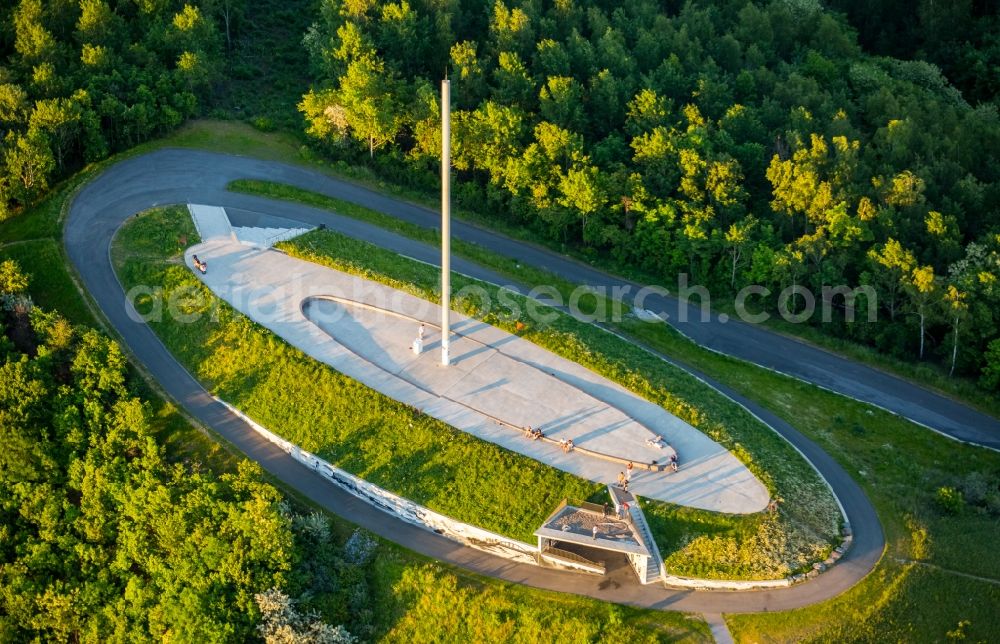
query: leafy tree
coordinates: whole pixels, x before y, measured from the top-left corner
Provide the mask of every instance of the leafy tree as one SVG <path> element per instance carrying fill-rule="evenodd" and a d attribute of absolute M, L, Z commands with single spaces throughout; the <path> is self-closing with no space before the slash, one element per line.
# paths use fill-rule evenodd
<path fill-rule="evenodd" d="M 455 72 L 458 103 L 467 106 L 472 105 L 485 92 L 485 76 L 477 55 L 477 43 L 469 41 L 464 41 L 454 44 L 451 48 L 450 53 L 452 68 Z"/>
<path fill-rule="evenodd" d="M 344 76 L 340 78 L 339 96 L 344 112 L 344 117 L 353 137 L 366 143 L 372 158 L 376 149 L 390 142 L 395 138 L 403 124 L 403 117 L 400 107 L 400 84 L 378 59 L 364 57 L 350 63 Z"/>
<path fill-rule="evenodd" d="M 585 121 L 582 104 L 583 90 L 579 83 L 570 77 L 549 77 L 539 93 L 540 113 L 544 119 L 566 129 L 577 132 L 584 129 Z"/>
<path fill-rule="evenodd" d="M 315 613 L 302 613 L 296 609 L 292 600 L 279 589 L 273 588 L 263 593 L 259 593 L 254 597 L 262 616 L 262 621 L 257 630 L 267 644 L 353 644 L 358 640 L 341 626 L 333 627 L 320 621 Z"/>
<path fill-rule="evenodd" d="M 527 55 L 533 49 L 534 39 L 534 32 L 531 25 L 531 20 L 527 13 L 521 8 L 516 7 L 512 9 L 508 8 L 502 0 L 495 0 L 490 18 L 490 31 L 493 40 L 496 44 L 497 50 L 511 52 L 521 56 Z"/>
<path fill-rule="evenodd" d="M 499 64 L 494 73 L 495 88 L 494 95 L 499 102 L 519 106 L 523 109 L 531 109 L 534 104 L 533 98 L 534 86 L 527 69 L 518 54 L 514 52 L 504 51 L 499 54 Z"/>
<path fill-rule="evenodd" d="M 993 391 L 1000 389 L 1000 337 L 991 341 L 987 346 L 987 351 L 985 357 L 986 364 L 982 371 L 980 378 L 981 385 L 988 390 Z"/>
<path fill-rule="evenodd" d="M 45 27 L 43 17 L 43 6 L 41 0 L 22 0 L 14 13 L 15 50 L 21 57 L 23 64 L 30 65 L 51 61 L 57 55 L 57 43 L 52 33 Z"/>
<path fill-rule="evenodd" d="M 4 160 L 12 186 L 11 193 L 23 204 L 29 203 L 47 189 L 50 176 L 56 165 L 47 139 L 41 132 L 35 131 L 25 135 L 8 132 L 5 142 Z"/>
<path fill-rule="evenodd" d="M 952 348 L 949 375 L 954 375 L 955 365 L 958 353 L 959 328 L 962 321 L 968 313 L 967 293 L 961 291 L 953 284 L 948 284 L 942 298 L 944 314 L 949 321 L 952 333 Z"/>
<path fill-rule="evenodd" d="M 751 215 L 738 222 L 731 224 L 724 236 L 731 261 L 730 284 L 731 289 L 736 289 L 736 281 L 737 269 L 745 260 L 744 254 L 752 241 L 752 234 L 758 223 L 757 219 Z"/>
<path fill-rule="evenodd" d="M 24 292 L 28 289 L 29 281 L 29 276 L 22 272 L 18 263 L 10 259 L 0 262 L 0 294 L 19 294 Z"/>
<path fill-rule="evenodd" d="M 15 84 L 8 83 L 0 84 L 0 122 L 9 125 L 16 125 L 24 122 L 27 111 L 27 94 L 21 87 Z"/>
<path fill-rule="evenodd" d="M 896 240 L 889 238 L 880 251 L 873 248 L 869 250 L 868 257 L 876 266 L 873 274 L 882 291 L 882 301 L 890 313 L 890 318 L 894 320 L 898 309 L 899 295 L 904 283 L 904 277 L 913 271 L 916 265 L 916 260 L 912 252 L 907 250 Z"/>
<path fill-rule="evenodd" d="M 940 296 L 938 280 L 931 266 L 917 266 L 903 277 L 903 289 L 909 298 L 912 309 L 917 315 L 919 320 L 919 350 L 918 357 L 923 360 L 924 352 L 924 343 L 926 335 L 927 317 L 932 311 L 935 304 Z"/>

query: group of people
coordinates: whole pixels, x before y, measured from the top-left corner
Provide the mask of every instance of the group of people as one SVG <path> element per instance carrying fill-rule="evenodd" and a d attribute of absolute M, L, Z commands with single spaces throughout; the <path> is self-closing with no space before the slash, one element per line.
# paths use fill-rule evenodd
<path fill-rule="evenodd" d="M 543 437 L 543 434 L 540 428 L 532 428 L 530 425 L 525 427 L 524 432 L 525 437 L 532 440 L 536 440 Z"/>
<path fill-rule="evenodd" d="M 633 462 L 629 461 L 624 471 L 620 472 L 617 479 L 618 487 L 622 488 L 627 493 L 630 482 L 634 466 Z"/>
<path fill-rule="evenodd" d="M 203 274 L 207 274 L 207 262 L 200 260 L 197 255 L 193 255 L 193 262 L 195 267 Z"/>
<path fill-rule="evenodd" d="M 544 437 L 544 435 L 541 429 L 537 427 L 533 428 L 529 425 L 524 428 L 523 432 L 525 437 L 532 440 L 537 440 Z M 574 450 L 575 446 L 572 438 L 563 438 L 559 440 L 560 446 L 565 453 L 568 453 Z"/>
<path fill-rule="evenodd" d="M 627 501 L 623 501 L 622 504 L 617 507 L 615 511 L 615 518 L 621 520 L 625 520 L 628 518 L 630 505 Z M 611 514 L 611 509 L 609 503 L 605 502 L 603 505 L 603 518 L 609 518 Z"/>
<path fill-rule="evenodd" d="M 647 445 L 656 449 L 671 448 L 670 444 L 665 442 L 662 436 L 658 435 L 646 440 Z M 673 472 L 677 472 L 679 468 L 679 461 L 676 449 L 673 449 L 669 459 L 669 467 Z"/>

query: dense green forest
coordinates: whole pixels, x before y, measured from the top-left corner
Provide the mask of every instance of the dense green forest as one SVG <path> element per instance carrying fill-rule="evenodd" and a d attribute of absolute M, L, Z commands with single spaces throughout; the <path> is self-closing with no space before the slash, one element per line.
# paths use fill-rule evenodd
<path fill-rule="evenodd" d="M 970 103 L 932 63 L 867 55 L 843 15 L 829 12 L 814 0 L 651 2 L 486 2 L 453 4 L 351 0 L 326 0 L 304 40 L 317 82 L 300 104 L 310 136 L 332 155 L 358 159 L 365 156 L 388 177 L 430 190 L 436 182 L 439 116 L 437 81 L 446 71 L 453 80 L 455 192 L 460 203 L 588 254 L 638 270 L 670 287 L 680 272 L 726 296 L 751 283 L 770 288 L 769 307 L 785 287 L 804 284 L 820 297 L 823 285 L 872 285 L 877 295 L 877 321 L 868 322 L 863 298 L 855 323 L 836 318 L 824 328 L 899 356 L 939 360 L 960 373 L 980 375 L 985 387 L 997 387 L 1000 250 L 1000 117 L 993 102 Z"/>
<path fill-rule="evenodd" d="M 173 0 L 50 0 L 23 0 L 0 8 L 0 199 L 0 221 L 45 193 L 54 178 L 66 176 L 86 162 L 98 160 L 179 126 L 184 120 L 198 114 L 220 70 L 224 34 L 216 26 L 215 15 L 226 15 L 227 0 L 190 4 Z"/>
<path fill-rule="evenodd" d="M 277 490 L 263 481 L 259 467 L 245 460 L 232 472 L 217 476 L 196 460 L 169 460 L 154 431 L 163 420 L 137 394 L 120 347 L 95 330 L 71 325 L 61 316 L 32 307 L 26 294 L 28 279 L 11 260 L 0 265 L 0 641 L 85 641 L 169 639 L 183 641 L 243 640 L 289 621 L 291 630 L 328 634 L 326 641 L 352 641 L 348 632 L 295 612 L 286 592 L 308 597 L 323 593 L 323 612 L 347 619 L 350 610 L 360 632 L 365 632 L 365 613 L 348 597 L 365 578 L 332 540 L 324 517 L 294 513 Z"/>

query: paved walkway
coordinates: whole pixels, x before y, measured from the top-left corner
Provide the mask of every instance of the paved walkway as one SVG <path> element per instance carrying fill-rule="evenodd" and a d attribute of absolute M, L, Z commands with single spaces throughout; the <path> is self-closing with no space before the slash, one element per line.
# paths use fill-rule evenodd
<path fill-rule="evenodd" d="M 434 261 L 436 249 L 366 223 L 305 206 L 229 193 L 224 186 L 235 178 L 261 178 L 328 192 L 396 214 L 415 213 L 429 221 L 428 211 L 304 169 L 255 159 L 188 150 L 163 150 L 115 163 L 85 185 L 70 206 L 64 230 L 64 242 L 70 261 L 91 298 L 133 359 L 188 414 L 266 470 L 277 484 L 290 488 L 325 509 L 413 551 L 488 576 L 528 586 L 589 596 L 597 599 L 655 609 L 716 613 L 770 612 L 803 607 L 835 597 L 850 588 L 870 572 L 884 552 L 885 542 L 875 509 L 853 477 L 817 445 L 775 414 L 689 366 L 674 362 L 742 405 L 801 451 L 822 473 L 843 505 L 854 532 L 854 545 L 834 568 L 819 576 L 790 588 L 756 591 L 692 591 L 640 585 L 623 561 L 618 583 L 608 584 L 605 579 L 517 564 L 458 544 L 438 535 L 402 522 L 340 490 L 267 441 L 217 401 L 171 355 L 148 326 L 130 316 L 123 290 L 114 273 L 108 252 L 115 232 L 133 214 L 166 203 L 211 202 L 246 210 L 241 214 L 268 211 L 310 225 L 325 224 L 339 231 L 412 256 Z M 491 281 L 501 281 L 499 275 L 456 257 L 453 269 Z M 540 249 L 533 249 L 524 259 L 544 268 L 554 268 L 549 262 L 534 260 Z M 455 232 L 461 236 L 465 232 L 456 225 Z"/>
<path fill-rule="evenodd" d="M 306 354 L 379 391 L 466 432 L 562 470 L 599 483 L 613 483 L 626 465 L 601 456 L 636 462 L 630 489 L 642 496 L 696 508 L 731 513 L 753 513 L 767 508 L 768 490 L 733 455 L 699 431 L 655 405 L 587 369 L 500 329 L 453 312 L 452 365 L 440 366 L 439 306 L 384 285 L 269 250 L 251 249 L 233 240 L 228 225 L 213 220 L 227 218 L 223 208 L 189 207 L 200 230 L 218 231 L 186 252 L 189 267 L 194 253 L 209 264 L 208 274 L 198 276 L 220 297 Z M 420 323 L 426 324 L 425 349 L 419 356 L 410 349 Z M 541 429 L 550 440 L 529 440 L 520 429 L 529 426 Z M 682 467 L 675 473 L 661 467 L 676 448 Z M 659 435 L 670 445 L 657 449 L 646 442 Z M 571 439 L 577 449 L 565 452 L 555 441 Z M 643 464 L 660 463 L 655 471 L 645 470 Z"/>

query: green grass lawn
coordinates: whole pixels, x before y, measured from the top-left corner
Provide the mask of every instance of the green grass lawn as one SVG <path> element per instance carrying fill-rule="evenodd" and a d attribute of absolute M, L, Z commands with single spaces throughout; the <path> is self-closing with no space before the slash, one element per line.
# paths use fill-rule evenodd
<path fill-rule="evenodd" d="M 0 246 L 0 261 L 11 259 L 17 261 L 23 271 L 29 275 L 31 280 L 31 295 L 35 304 L 47 310 L 55 310 L 74 324 L 95 325 L 95 319 L 91 311 L 78 295 L 77 288 L 68 271 L 59 243 L 53 238 L 41 238 Z"/>
<path fill-rule="evenodd" d="M 531 589 L 521 585 L 452 572 L 436 564 L 416 566 L 402 559 L 379 559 L 375 563 L 378 575 L 391 578 L 392 595 L 386 598 L 386 621 L 391 624 L 380 641 L 410 644 L 414 642 L 495 642 L 533 644 L 541 642 L 711 642 L 712 638 L 705 623 L 677 613 L 658 613 L 567 595 Z"/>

